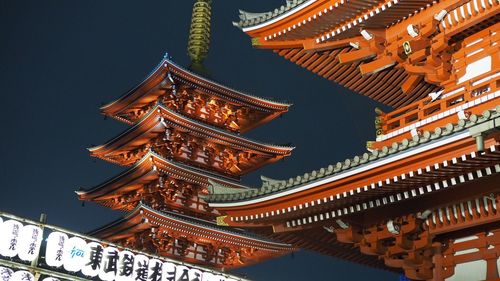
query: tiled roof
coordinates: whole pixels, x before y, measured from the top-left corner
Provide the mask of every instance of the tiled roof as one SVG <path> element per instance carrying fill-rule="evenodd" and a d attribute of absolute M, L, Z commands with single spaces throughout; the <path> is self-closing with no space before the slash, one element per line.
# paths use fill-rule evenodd
<path fill-rule="evenodd" d="M 289 250 L 293 250 L 293 246 L 289 244 L 277 242 L 270 239 L 255 234 L 239 228 L 231 228 L 220 226 L 212 222 L 168 211 L 159 211 L 143 203 L 141 203 L 136 206 L 137 207 L 125 216 L 98 229 L 91 231 L 89 235 L 97 235 L 108 229 L 110 229 L 128 221 L 130 219 L 138 215 L 143 216 L 143 210 L 145 210 L 167 220 L 174 220 L 197 227 L 208 229 L 213 231 L 222 232 L 231 235 L 235 235 L 247 239 L 255 240 L 273 245 L 280 248 L 289 248 Z"/>
<path fill-rule="evenodd" d="M 254 13 L 248 12 L 241 10 L 239 10 L 240 15 L 239 16 L 240 20 L 237 22 L 233 22 L 234 26 L 241 28 L 252 26 L 268 21 L 281 15 L 299 6 L 304 3 L 315 1 L 313 0 L 287 0 L 285 4 L 277 8 L 272 11 L 259 13 Z"/>
<path fill-rule="evenodd" d="M 242 190 L 237 193 L 224 193 L 225 189 L 218 186 L 212 186 L 210 195 L 205 198 L 205 200 L 212 203 L 217 202 L 223 203 L 224 202 L 245 201 L 251 199 L 268 196 L 270 194 L 280 193 L 288 190 L 300 187 L 318 180 L 340 174 L 348 170 L 355 169 L 389 156 L 395 156 L 395 155 L 440 138 L 448 137 L 477 125 L 490 121 L 494 122 L 492 126 L 496 127 L 500 127 L 500 106 L 496 106 L 494 109 L 484 111 L 482 115 L 471 115 L 468 120 L 461 119 L 456 124 L 449 123 L 443 127 L 437 127 L 434 132 L 424 131 L 421 135 L 417 135 L 410 139 L 404 139 L 400 142 L 396 142 L 392 143 L 391 147 L 384 147 L 381 149 L 372 151 L 372 152 L 346 159 L 342 162 L 338 162 L 334 165 L 332 165 L 284 180 L 276 180 L 266 177 L 262 177 L 263 186 L 259 189 L 250 189 Z"/>
<path fill-rule="evenodd" d="M 166 53 L 158 65 L 138 84 L 121 96 L 119 99 L 104 105 L 100 108 L 104 112 L 111 107 L 122 102 L 135 93 L 152 78 L 165 72 L 172 72 L 175 79 L 182 78 L 186 79 L 186 78 L 190 77 L 195 79 L 199 85 L 209 90 L 211 90 L 212 94 L 219 96 L 235 101 L 240 101 L 266 108 L 272 108 L 278 110 L 285 110 L 293 104 L 289 103 L 275 101 L 270 98 L 265 98 L 251 95 L 231 88 L 214 81 L 201 76 L 182 67 L 174 62 L 167 53 Z"/>

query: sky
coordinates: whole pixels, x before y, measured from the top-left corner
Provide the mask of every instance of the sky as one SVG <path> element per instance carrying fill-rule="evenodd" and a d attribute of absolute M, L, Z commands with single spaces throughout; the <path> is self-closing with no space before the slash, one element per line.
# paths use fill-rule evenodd
<path fill-rule="evenodd" d="M 86 148 L 103 143 L 125 130 L 128 126 L 112 119 L 106 119 L 98 112 L 101 105 L 115 100 L 145 77 L 157 64 L 166 52 L 179 64 L 186 66 L 190 63 L 186 53 L 187 40 L 193 1 L 154 1 L 108 0 L 50 1 L 0 0 L 0 91 L 3 121 L 0 139 L 0 210 L 36 220 L 42 212 L 48 215 L 48 223 L 81 232 L 90 231 L 125 214 L 87 202 L 84 207 L 73 192 L 81 188 L 90 188 L 119 173 L 123 168 L 90 157 Z M 283 4 L 285 0 L 215 0 L 213 4 L 212 37 L 210 52 L 205 64 L 214 79 L 228 86 L 250 94 L 293 103 L 290 111 L 283 116 L 245 135 L 266 142 L 286 144 L 290 143 L 296 147 L 291 156 L 284 160 L 261 169 L 244 179 L 244 183 L 258 187 L 260 174 L 273 178 L 285 179 L 308 172 L 365 152 L 365 142 L 375 138 L 374 119 L 374 108 L 381 105 L 326 80 L 278 56 L 271 51 L 252 48 L 249 37 L 230 23 L 238 19 L 238 9 L 256 12 L 273 10 Z M 237 270 L 254 280 L 398 280 L 397 275 L 305 251 Z"/>

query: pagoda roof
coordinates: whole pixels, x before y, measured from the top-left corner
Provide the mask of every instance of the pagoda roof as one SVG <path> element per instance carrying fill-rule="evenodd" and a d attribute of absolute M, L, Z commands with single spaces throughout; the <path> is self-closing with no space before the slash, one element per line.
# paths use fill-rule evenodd
<path fill-rule="evenodd" d="M 130 124 L 132 122 L 117 116 L 122 111 L 128 108 L 138 101 L 143 99 L 147 102 L 151 102 L 156 100 L 158 96 L 152 96 L 148 97 L 150 90 L 158 86 L 164 79 L 170 83 L 178 82 L 192 86 L 196 86 L 201 88 L 209 94 L 227 101 L 247 106 L 260 111 L 267 112 L 275 117 L 288 110 L 291 104 L 279 102 L 264 98 L 250 95 L 233 89 L 189 71 L 176 64 L 166 54 L 154 70 L 148 75 L 137 85 L 123 95 L 117 100 L 109 103 L 101 107 L 102 114 L 113 117 Z M 280 114 L 273 114 L 278 112 Z"/>
<path fill-rule="evenodd" d="M 239 228 L 230 228 L 217 225 L 216 223 L 173 212 L 156 210 L 140 202 L 137 207 L 126 215 L 126 216 L 90 232 L 88 235 L 97 236 L 103 239 L 108 239 L 120 233 L 121 228 L 125 230 L 124 235 L 132 236 L 133 234 L 126 231 L 132 224 L 138 225 L 145 224 L 140 229 L 149 229 L 153 226 L 161 223 L 167 220 L 179 222 L 190 226 L 191 227 L 217 232 L 223 235 L 231 235 L 241 239 L 253 241 L 253 243 L 263 243 L 260 244 L 263 249 L 269 247 L 281 250 L 291 250 L 294 248 L 289 244 L 276 242 L 267 238 L 259 236 Z M 145 223 L 144 218 L 148 219 Z"/>
<path fill-rule="evenodd" d="M 251 170 L 255 169 L 265 164 L 276 161 L 290 154 L 294 147 L 262 143 L 242 137 L 237 134 L 222 130 L 216 127 L 202 123 L 173 111 L 167 107 L 157 104 L 154 108 L 137 123 L 125 131 L 121 134 L 102 145 L 90 148 L 91 155 L 96 157 L 122 165 L 129 165 L 133 163 L 138 159 L 132 159 L 127 162 L 122 162 L 113 160 L 112 156 L 146 144 L 154 137 L 165 132 L 166 126 L 188 131 L 190 135 L 203 138 L 225 146 L 244 151 L 251 151 L 257 154 L 265 156 L 260 162 L 251 167 Z M 250 171 L 245 169 L 245 173 Z"/>
<path fill-rule="evenodd" d="M 471 137 L 470 128 L 483 124 L 495 128 L 500 127 L 500 107 L 497 106 L 494 110 L 485 111 L 484 116 L 475 116 L 469 120 L 460 120 L 455 124 L 449 124 L 443 128 L 439 127 L 432 133 L 427 131 L 414 137 L 410 140 L 406 139 L 400 142 L 394 142 L 391 147 L 387 147 L 347 159 L 334 165 L 307 173 L 301 176 L 293 177 L 287 180 L 276 180 L 264 177 L 262 188 L 256 189 L 242 190 L 238 193 L 226 194 L 213 188 L 211 194 L 205 199 L 211 207 L 219 208 L 232 207 L 240 207 L 272 200 L 299 193 L 303 191 L 326 186 L 331 183 L 345 179 L 355 175 L 361 175 L 388 164 L 412 157 L 452 143 L 464 140 Z M 340 192 L 336 199 L 339 199 L 363 190 L 368 191 L 384 184 L 383 180 L 368 186 L 358 188 L 349 192 Z M 496 144 L 491 147 L 496 152 Z M 392 178 L 386 181 L 392 182 Z"/>
<path fill-rule="evenodd" d="M 145 155 L 131 167 L 119 174 L 99 185 L 85 190 L 75 191 L 81 200 L 97 200 L 97 201 L 109 199 L 115 197 L 119 197 L 121 193 L 125 193 L 142 188 L 144 184 L 158 178 L 163 172 L 177 179 L 182 180 L 205 187 L 210 185 L 209 181 L 213 183 L 217 183 L 234 189 L 249 188 L 233 180 L 233 179 L 180 163 L 169 160 L 152 151 L 150 151 Z"/>
<path fill-rule="evenodd" d="M 289 244 L 277 242 L 237 228 L 222 227 L 212 222 L 172 212 L 156 210 L 142 203 L 125 216 L 98 229 L 92 231 L 88 234 L 109 241 L 116 241 L 130 237 L 132 237 L 137 233 L 149 230 L 156 227 L 164 227 L 170 231 L 176 231 L 192 238 L 208 241 L 211 243 L 222 244 L 227 247 L 233 247 L 238 249 L 246 247 L 259 250 L 252 252 L 257 255 L 253 261 L 249 261 L 249 263 L 257 262 L 260 259 L 287 254 L 298 249 Z"/>
<path fill-rule="evenodd" d="M 250 150 L 262 153 L 282 155 L 288 155 L 295 147 L 258 142 L 231 132 L 226 131 L 210 125 L 202 123 L 178 113 L 159 103 L 145 116 L 139 122 L 116 137 L 106 142 L 105 144 L 89 148 L 87 149 L 95 156 L 105 155 L 127 145 L 135 145 L 132 140 L 138 137 L 144 137 L 144 134 L 155 134 L 164 132 L 165 124 L 175 127 L 183 128 L 190 131 L 193 135 L 205 137 L 215 141 L 219 141 L 223 144 L 244 150 Z"/>

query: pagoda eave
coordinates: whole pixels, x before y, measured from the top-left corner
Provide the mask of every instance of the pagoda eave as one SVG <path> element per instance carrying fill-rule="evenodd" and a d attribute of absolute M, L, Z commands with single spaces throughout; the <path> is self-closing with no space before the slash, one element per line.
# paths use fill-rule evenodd
<path fill-rule="evenodd" d="M 219 268 L 232 268 L 249 265 L 268 258 L 284 255 L 297 250 L 289 244 L 279 243 L 235 230 L 225 229 L 207 221 L 187 217 L 169 212 L 161 212 L 144 205 L 140 204 L 130 213 L 122 219 L 91 232 L 91 235 L 117 243 L 123 243 L 141 250 L 155 251 L 159 254 L 199 264 L 208 265 Z"/>
<path fill-rule="evenodd" d="M 230 172 L 235 176 L 245 174 L 252 170 L 280 159 L 290 154 L 293 147 L 270 145 L 256 142 L 228 132 L 223 131 L 213 127 L 205 125 L 174 112 L 167 108 L 161 105 L 157 105 L 142 120 L 126 131 L 103 145 L 91 148 L 89 150 L 92 156 L 124 166 L 128 166 L 134 163 L 144 155 L 149 149 L 154 149 L 155 141 L 151 144 L 152 140 L 160 137 L 165 134 L 167 130 L 178 130 L 181 135 L 184 132 L 192 132 L 191 141 L 199 146 L 205 146 L 209 143 L 222 146 L 229 146 L 234 150 L 238 150 L 244 153 L 248 153 L 253 156 L 248 159 L 248 163 L 243 162 L 238 165 L 240 170 Z M 182 150 L 178 150 L 180 160 L 185 161 L 192 161 L 192 156 L 188 157 L 188 150 L 186 147 L 186 152 Z M 169 143 L 164 140 L 168 137 L 163 137 L 163 141 L 166 145 Z M 197 159 L 205 156 L 199 153 Z M 178 143 L 182 147 L 187 145 L 184 143 Z M 197 165 L 205 165 L 201 163 L 194 163 Z"/>
<path fill-rule="evenodd" d="M 209 180 L 228 186 L 232 188 L 243 189 L 247 187 L 229 178 L 225 178 L 221 176 L 213 174 L 178 163 L 170 161 L 153 152 L 148 152 L 143 158 L 130 168 L 100 185 L 90 189 L 76 192 L 81 200 L 94 200 L 98 201 L 111 199 L 140 188 L 145 184 L 158 179 L 163 173 L 177 179 L 186 181 L 193 184 L 199 185 L 205 188 L 209 186 Z"/>
<path fill-rule="evenodd" d="M 125 94 L 119 99 L 100 108 L 104 115 L 111 117 L 128 124 L 133 124 L 137 122 L 137 117 L 132 118 L 127 117 L 123 114 L 138 111 L 143 112 L 168 91 L 173 91 L 177 82 L 184 87 L 198 89 L 206 95 L 217 98 L 230 104 L 247 108 L 256 114 L 256 118 L 252 119 L 252 122 L 241 124 L 240 132 L 246 132 L 257 126 L 265 123 L 288 111 L 290 104 L 276 102 L 257 97 L 250 96 L 226 87 L 190 72 L 177 65 L 166 57 L 160 63 L 141 83 Z"/>

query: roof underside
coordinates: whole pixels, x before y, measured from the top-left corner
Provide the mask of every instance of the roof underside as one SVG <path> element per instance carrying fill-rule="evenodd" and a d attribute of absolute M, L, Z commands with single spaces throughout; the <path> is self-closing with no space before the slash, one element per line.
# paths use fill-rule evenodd
<path fill-rule="evenodd" d="M 232 104 L 246 107 L 258 113 L 261 122 L 267 122 L 276 117 L 280 114 L 286 112 L 291 104 L 278 102 L 263 98 L 249 95 L 235 90 L 191 72 L 179 66 L 173 62 L 166 56 L 153 71 L 137 85 L 123 95 L 115 101 L 100 107 L 103 114 L 110 116 L 129 123 L 134 123 L 136 120 L 128 120 L 120 116 L 126 112 L 132 110 L 138 107 L 146 106 L 157 99 L 160 95 L 164 94 L 166 85 L 176 84 L 177 88 L 181 85 L 187 85 L 199 89 L 208 95 L 218 98 Z"/>
<path fill-rule="evenodd" d="M 381 71 L 375 74 L 362 76 L 359 70 L 360 62 L 349 64 L 340 64 L 337 58 L 337 55 L 351 51 L 352 47 L 346 47 L 327 51 L 315 53 L 299 48 L 279 49 L 274 51 L 280 56 L 329 80 L 368 97 L 376 101 L 392 107 L 400 107 L 410 104 L 415 101 L 425 97 L 430 93 L 438 90 L 437 86 L 425 82 L 419 83 L 410 93 L 403 93 L 401 86 L 409 75 L 402 69 L 397 69 L 393 68 Z"/>
<path fill-rule="evenodd" d="M 121 193 L 128 192 L 135 189 L 141 188 L 144 184 L 160 177 L 162 171 L 175 178 L 204 186 L 208 186 L 208 179 L 233 188 L 245 188 L 247 187 L 231 179 L 189 166 L 179 163 L 175 163 L 166 159 L 155 153 L 150 152 L 133 166 L 123 172 L 100 185 L 86 190 L 77 192 L 81 200 L 94 200 L 100 198 L 106 199 L 117 195 Z"/>
<path fill-rule="evenodd" d="M 192 235 L 196 235 L 197 231 L 201 234 L 206 235 L 215 239 L 223 239 L 225 235 L 237 237 L 237 239 L 242 239 L 252 241 L 257 241 L 261 246 L 265 245 L 271 249 L 289 251 L 294 249 L 290 244 L 284 243 L 276 242 L 271 239 L 259 236 L 241 229 L 222 227 L 208 221 L 171 212 L 161 212 L 140 203 L 136 208 L 127 215 L 98 229 L 90 232 L 91 235 L 103 238 L 101 239 L 119 240 L 126 236 L 133 236 L 134 232 L 146 230 L 152 227 L 162 225 L 166 222 L 176 222 L 194 229 Z M 177 229 L 182 232 L 182 229 Z"/>
<path fill-rule="evenodd" d="M 418 1 L 414 0 L 364 0 L 312 1 L 288 1 L 282 7 L 270 12 L 254 14 L 240 11 L 240 21 L 234 24 L 252 37 L 258 40 L 255 45 L 265 45 L 281 56 L 331 81 L 368 97 L 383 104 L 396 108 L 407 105 L 426 96 L 432 92 L 438 91 L 439 87 L 422 80 L 411 92 L 403 93 L 401 87 L 403 83 L 409 76 L 404 69 L 394 67 L 369 75 L 361 75 L 359 67 L 362 62 L 340 64 L 337 55 L 353 51 L 352 47 L 343 45 L 326 51 L 322 50 L 307 49 L 301 48 L 303 42 L 327 42 L 359 37 L 361 28 L 372 30 L 378 30 L 387 28 L 407 18 L 423 12 L 435 2 L 431 0 Z"/>
<path fill-rule="evenodd" d="M 428 4 L 432 4 L 433 0 L 401 0 L 397 1 L 391 0 L 386 1 L 374 0 L 347 0 L 334 3 L 331 1 L 287 1 L 287 5 L 270 12 L 260 13 L 247 13 L 240 10 L 240 21 L 233 24 L 241 28 L 246 32 L 251 32 L 258 29 L 266 30 L 267 27 L 269 32 L 275 29 L 277 25 L 275 22 L 283 22 L 283 26 L 290 27 L 294 27 L 284 32 L 270 33 L 266 36 L 270 41 L 293 40 L 308 38 L 317 37 L 326 32 L 339 28 L 343 25 L 352 22 L 353 16 L 368 15 L 363 21 L 359 22 L 342 32 L 340 36 L 336 36 L 332 39 L 340 39 L 349 37 L 355 35 L 359 35 L 359 28 L 362 27 L 374 29 L 385 28 L 425 8 Z M 300 21 L 299 18 L 308 18 L 305 23 Z M 321 16 L 317 12 L 322 11 Z"/>

